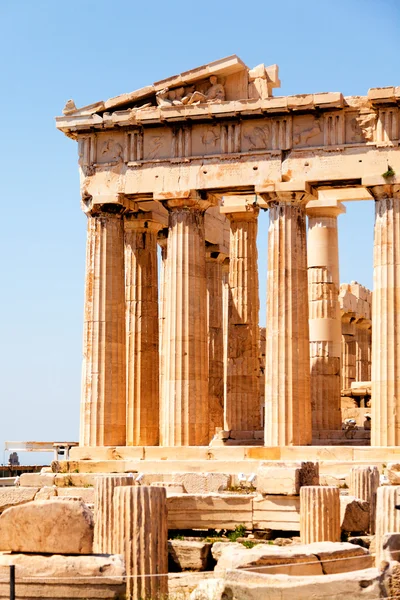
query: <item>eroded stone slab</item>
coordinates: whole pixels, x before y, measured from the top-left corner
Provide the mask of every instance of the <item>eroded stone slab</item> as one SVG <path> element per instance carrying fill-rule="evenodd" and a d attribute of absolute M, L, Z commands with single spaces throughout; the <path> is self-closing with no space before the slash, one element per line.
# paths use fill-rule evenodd
<path fill-rule="evenodd" d="M 38 487 L 5 487 L 0 489 L 0 513 L 7 509 L 11 507 L 29 502 L 34 500 L 36 494 L 38 493 L 39 489 Z"/>
<path fill-rule="evenodd" d="M 168 543 L 168 549 L 169 555 L 175 565 L 183 571 L 189 570 L 194 571 L 201 571 L 206 570 L 208 560 L 212 544 L 204 541 L 180 540 L 170 540 Z"/>

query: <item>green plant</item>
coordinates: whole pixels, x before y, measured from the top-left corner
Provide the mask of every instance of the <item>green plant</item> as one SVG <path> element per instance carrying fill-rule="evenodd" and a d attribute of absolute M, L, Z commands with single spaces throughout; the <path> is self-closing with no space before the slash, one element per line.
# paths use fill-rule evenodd
<path fill-rule="evenodd" d="M 386 172 L 382 174 L 382 177 L 385 178 L 389 178 L 394 176 L 395 175 L 395 171 L 393 169 L 389 164 Z"/>
<path fill-rule="evenodd" d="M 85 488 L 92 488 L 93 486 L 93 484 L 91 484 L 87 483 L 82 486 Z"/>
<path fill-rule="evenodd" d="M 237 526 L 236 526 L 234 531 L 227 534 L 228 539 L 233 542 L 236 542 L 238 538 L 245 536 L 246 528 L 244 525 L 239 525 Z"/>
<path fill-rule="evenodd" d="M 245 540 L 241 542 L 241 543 L 244 547 L 250 549 L 257 545 L 257 543 L 251 540 Z"/>
<path fill-rule="evenodd" d="M 180 540 L 182 541 L 186 538 L 182 535 L 177 534 L 172 537 L 173 540 Z"/>

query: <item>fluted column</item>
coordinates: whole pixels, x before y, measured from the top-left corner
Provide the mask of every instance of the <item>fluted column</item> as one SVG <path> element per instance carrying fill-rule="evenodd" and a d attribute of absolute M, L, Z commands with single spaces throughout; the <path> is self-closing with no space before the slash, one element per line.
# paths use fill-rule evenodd
<path fill-rule="evenodd" d="M 331 486 L 304 486 L 300 488 L 300 537 L 303 544 L 326 541 L 339 542 L 341 537 L 340 508 L 340 499 L 339 488 Z"/>
<path fill-rule="evenodd" d="M 354 321 L 356 320 L 352 313 L 345 313 L 342 317 L 342 348 L 341 355 L 342 353 L 341 374 L 341 389 L 346 390 L 351 389 L 351 383 L 356 380 L 356 339 L 355 334 L 356 334 Z"/>
<path fill-rule="evenodd" d="M 167 269 L 167 253 L 168 229 L 166 228 L 159 232 L 158 239 L 158 243 L 161 249 L 160 275 L 159 282 L 159 396 L 160 394 L 159 400 L 160 424 L 161 422 L 161 410 L 163 406 L 162 395 L 164 394 L 165 388 L 164 384 L 165 380 L 165 334 L 166 312 L 166 291 Z"/>
<path fill-rule="evenodd" d="M 133 476 L 113 474 L 96 477 L 95 481 L 94 528 L 94 533 L 93 552 L 97 554 L 112 554 L 113 548 L 115 521 L 113 498 L 115 488 L 121 486 L 134 485 L 135 481 Z"/>
<path fill-rule="evenodd" d="M 400 444 L 400 351 L 400 278 L 400 186 L 385 185 L 375 187 L 370 190 L 375 198 L 374 272 L 374 284 L 372 302 L 372 421 L 371 446 L 396 446 Z"/>
<path fill-rule="evenodd" d="M 226 257 L 224 253 L 220 252 L 218 246 L 209 245 L 206 249 L 207 304 L 208 328 L 208 355 L 209 373 L 208 377 L 209 399 L 209 441 L 214 436 L 216 427 L 223 428 L 224 399 L 224 377 L 223 342 L 223 300 L 222 295 L 223 291 L 222 264 Z"/>
<path fill-rule="evenodd" d="M 117 487 L 114 491 L 114 502 L 115 530 L 113 548 L 113 553 L 124 555 L 127 577 L 126 600 L 165 600 L 168 596 L 168 534 L 166 492 L 164 487 L 136 486 L 134 487 Z"/>
<path fill-rule="evenodd" d="M 238 431 L 253 431 L 261 429 L 261 419 L 259 389 L 259 352 L 258 348 L 259 326 L 259 304 L 257 258 L 257 221 L 259 209 L 251 204 L 241 208 L 241 212 L 228 212 L 229 206 L 223 211 L 230 220 L 230 246 L 229 279 L 230 296 L 228 318 L 228 342 L 227 387 L 226 402 L 224 412 L 224 429 Z"/>
<path fill-rule="evenodd" d="M 206 280 L 204 225 L 204 212 L 211 204 L 191 193 L 190 197 L 169 199 L 163 202 L 169 212 L 168 255 L 166 289 L 165 349 L 165 375 L 164 388 L 161 398 L 161 445 L 168 446 L 207 445 L 209 440 L 208 377 L 207 293 Z"/>
<path fill-rule="evenodd" d="M 88 215 L 84 324 L 82 389 L 80 431 L 80 446 L 103 446 L 126 445 L 126 351 L 125 328 L 124 250 L 124 233 L 123 224 L 118 205 L 103 205 L 102 209 Z"/>
<path fill-rule="evenodd" d="M 159 346 L 157 251 L 157 234 L 162 225 L 152 213 L 131 213 L 125 217 L 125 264 L 127 359 L 127 445 L 142 445 L 146 446 L 157 445 L 159 441 Z"/>
<path fill-rule="evenodd" d="M 356 322 L 355 327 L 356 334 L 355 338 L 356 346 L 356 381 L 370 381 L 370 348 L 369 348 L 371 340 L 371 321 L 364 319 Z"/>
<path fill-rule="evenodd" d="M 298 192 L 280 192 L 278 196 L 270 198 L 269 210 L 270 218 L 268 237 L 267 311 L 266 332 L 266 371 L 265 416 L 265 446 L 306 445 L 311 443 L 310 369 L 308 312 L 306 224 L 305 210 L 302 204 L 305 194 Z"/>
<path fill-rule="evenodd" d="M 223 308 L 223 358 L 224 380 L 224 411 L 225 411 L 227 392 L 227 381 L 228 359 L 228 318 L 230 297 L 229 276 L 229 258 L 224 261 L 222 268 L 223 290 L 222 294 Z"/>
<path fill-rule="evenodd" d="M 377 489 L 376 521 L 375 536 L 376 566 L 379 568 L 382 558 L 382 538 L 387 533 L 400 533 L 400 510 L 396 509 L 396 505 L 400 505 L 400 486 L 382 486 Z"/>
<path fill-rule="evenodd" d="M 370 507 L 370 533 L 375 534 L 376 506 L 376 498 L 377 492 L 380 482 L 380 476 L 378 468 L 375 466 L 359 466 L 357 467 L 353 467 L 350 472 L 350 494 L 355 497 L 368 502 Z"/>
<path fill-rule="evenodd" d="M 340 370 L 341 356 L 341 321 L 339 301 L 339 262 L 337 217 L 346 210 L 340 202 L 319 200 L 309 202 L 306 210 L 308 218 L 308 247 L 307 251 L 308 267 L 309 318 L 310 336 L 310 381 L 312 416 L 313 431 L 341 429 L 341 374 Z"/>

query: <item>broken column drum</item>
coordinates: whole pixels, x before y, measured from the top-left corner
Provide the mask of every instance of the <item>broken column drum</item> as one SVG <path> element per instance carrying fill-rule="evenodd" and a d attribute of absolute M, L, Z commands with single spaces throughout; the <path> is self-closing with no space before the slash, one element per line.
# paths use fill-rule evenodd
<path fill-rule="evenodd" d="M 150 600 L 162 598 L 166 598 L 168 594 L 168 533 L 166 491 L 163 487 L 137 486 L 133 487 L 117 487 L 114 492 L 115 533 L 112 553 L 124 555 L 127 577 L 127 590 L 126 599 L 131 600 Z"/>
<path fill-rule="evenodd" d="M 331 486 L 305 486 L 300 488 L 300 535 L 302 543 L 306 544 L 325 541 L 339 542 L 341 537 L 340 506 L 340 501 L 339 488 Z"/>
<path fill-rule="evenodd" d="M 113 550 L 113 542 L 115 534 L 115 522 L 114 505 L 113 501 L 115 488 L 121 486 L 129 486 L 134 485 L 134 477 L 126 475 L 108 475 L 96 477 L 95 484 L 95 509 L 94 520 L 95 522 L 94 531 L 93 552 L 99 554 L 112 554 Z"/>

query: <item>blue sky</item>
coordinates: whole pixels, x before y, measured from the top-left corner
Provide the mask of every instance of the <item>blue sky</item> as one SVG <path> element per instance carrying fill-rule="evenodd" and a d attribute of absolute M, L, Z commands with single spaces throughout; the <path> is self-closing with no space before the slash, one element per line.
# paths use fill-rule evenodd
<path fill-rule="evenodd" d="M 76 144 L 56 131 L 53 117 L 60 114 L 67 99 L 72 98 L 80 106 L 125 92 L 236 52 L 251 68 L 260 63 L 279 65 L 282 87 L 274 95 L 340 90 L 345 95 L 365 95 L 369 87 L 400 85 L 399 54 L 400 1 L 396 0 L 288 0 L 284 2 L 257 0 L 247 3 L 237 1 L 163 2 L 107 2 L 103 0 L 0 0 L 1 111 L 0 158 L 1 171 L 2 233 L 0 237 L 1 274 L 0 383 L 0 457 L 4 440 L 74 439 L 78 438 L 85 241 L 85 217 L 80 211 Z M 372 282 L 373 203 L 347 204 L 347 214 L 340 217 L 340 264 L 342 281 L 356 280 L 371 288 Z M 261 215 L 259 233 L 259 256 L 261 323 L 265 322 L 266 242 L 268 215 Z"/>

